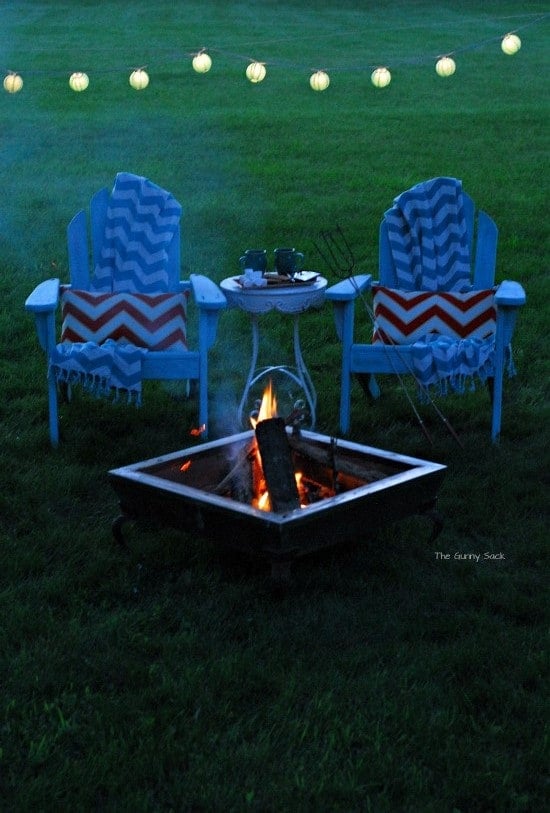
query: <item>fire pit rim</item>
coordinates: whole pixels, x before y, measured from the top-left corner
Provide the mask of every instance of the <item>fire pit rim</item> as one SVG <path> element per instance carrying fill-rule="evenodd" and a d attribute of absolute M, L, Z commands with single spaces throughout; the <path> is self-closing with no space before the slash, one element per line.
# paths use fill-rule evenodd
<path fill-rule="evenodd" d="M 359 486 L 315 503 L 283 513 L 262 510 L 250 505 L 183 483 L 176 483 L 145 470 L 218 448 L 251 440 L 254 435 L 254 430 L 248 430 L 243 432 L 221 438 L 135 463 L 112 469 L 107 473 L 113 478 L 121 478 L 157 488 L 162 491 L 193 499 L 197 503 L 232 510 L 247 516 L 253 516 L 266 523 L 281 526 L 286 523 L 295 522 L 300 518 L 305 519 L 349 502 L 355 502 L 357 498 L 390 488 L 394 485 L 412 480 L 420 476 L 445 470 L 446 465 L 365 445 L 343 439 L 337 438 L 338 447 L 377 457 L 387 463 L 388 461 L 409 466 L 407 470 L 391 474 L 376 481 Z M 302 430 L 300 434 L 303 438 L 330 445 L 332 437 L 317 432 Z"/>

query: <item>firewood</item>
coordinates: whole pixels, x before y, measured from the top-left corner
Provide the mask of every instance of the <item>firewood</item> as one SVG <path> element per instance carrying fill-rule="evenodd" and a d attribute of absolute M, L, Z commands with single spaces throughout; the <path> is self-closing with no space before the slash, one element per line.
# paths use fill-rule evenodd
<path fill-rule="evenodd" d="M 236 461 L 230 470 L 218 484 L 211 489 L 214 494 L 222 494 L 231 488 L 232 484 L 239 479 L 240 473 L 245 465 L 251 466 L 250 458 L 254 451 L 254 444 L 249 444 L 240 451 Z"/>
<path fill-rule="evenodd" d="M 301 455 L 317 462 L 328 468 L 335 468 L 337 474 L 338 472 L 369 482 L 376 481 L 384 478 L 388 475 L 381 470 L 372 467 L 351 461 L 338 454 L 338 447 L 334 448 L 321 448 L 308 442 L 306 439 L 292 435 L 288 435 L 288 441 L 291 449 Z"/>
<path fill-rule="evenodd" d="M 281 418 L 271 418 L 259 422 L 256 427 L 255 432 L 261 459 L 265 481 L 270 497 L 272 511 L 279 512 L 290 511 L 300 507 L 300 501 L 297 487 L 291 450 L 285 428 L 285 421 Z"/>

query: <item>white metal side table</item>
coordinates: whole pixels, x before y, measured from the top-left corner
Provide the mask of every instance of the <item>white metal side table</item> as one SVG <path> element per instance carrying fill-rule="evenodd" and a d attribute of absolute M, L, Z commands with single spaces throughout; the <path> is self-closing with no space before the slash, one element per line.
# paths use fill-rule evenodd
<path fill-rule="evenodd" d="M 252 353 L 250 367 L 238 410 L 238 420 L 242 424 L 243 412 L 251 388 L 262 378 L 274 373 L 280 373 L 295 382 L 301 389 L 305 395 L 310 412 L 310 428 L 314 428 L 316 417 L 316 409 L 317 397 L 315 389 L 301 352 L 299 328 L 299 316 L 310 308 L 320 308 L 324 303 L 327 280 L 320 276 L 310 284 L 298 284 L 289 282 L 288 286 L 242 287 L 235 277 L 226 278 L 219 284 L 227 299 L 228 307 L 238 307 L 250 315 L 252 330 Z M 280 365 L 257 368 L 257 363 L 260 345 L 260 316 L 273 310 L 293 316 L 293 341 L 295 366 Z"/>

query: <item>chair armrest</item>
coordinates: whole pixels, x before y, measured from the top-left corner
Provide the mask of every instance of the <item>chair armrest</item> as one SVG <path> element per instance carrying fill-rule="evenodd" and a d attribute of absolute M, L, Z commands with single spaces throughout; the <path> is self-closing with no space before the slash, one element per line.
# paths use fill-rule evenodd
<path fill-rule="evenodd" d="M 226 297 L 215 283 L 203 275 L 190 274 L 190 279 L 194 300 L 198 310 L 198 330 L 199 352 L 201 360 L 201 365 L 206 365 L 207 352 L 215 342 L 220 311 L 227 306 Z M 206 372 L 203 372 L 204 380 L 206 380 Z"/>
<path fill-rule="evenodd" d="M 57 309 L 59 298 L 60 280 L 57 278 L 44 281 L 38 285 L 28 297 L 25 302 L 25 309 L 30 312 L 35 313 L 43 313 L 52 312 Z"/>
<path fill-rule="evenodd" d="M 48 355 L 55 344 L 56 312 L 59 300 L 60 280 L 56 278 L 44 281 L 38 285 L 25 301 L 25 309 L 34 315 L 35 326 L 40 346 Z"/>
<path fill-rule="evenodd" d="M 190 278 L 193 294 L 194 301 L 199 309 L 218 310 L 225 308 L 228 304 L 225 296 L 218 286 L 211 280 L 203 275 L 190 274 Z"/>
<path fill-rule="evenodd" d="M 371 282 L 371 275 L 355 275 L 336 284 L 327 289 L 325 295 L 327 299 L 337 302 L 350 301 L 354 300 L 362 293 L 370 288 Z"/>
<path fill-rule="evenodd" d="M 524 290 L 520 283 L 513 281 L 505 280 L 499 284 L 495 296 L 495 303 L 497 307 L 501 306 L 516 307 L 524 305 L 526 301 L 526 295 Z"/>

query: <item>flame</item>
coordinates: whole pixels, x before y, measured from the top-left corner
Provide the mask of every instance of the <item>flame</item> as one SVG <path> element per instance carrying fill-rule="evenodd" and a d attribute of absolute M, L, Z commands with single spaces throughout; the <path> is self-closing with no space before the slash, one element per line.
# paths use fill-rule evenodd
<path fill-rule="evenodd" d="M 271 511 L 271 506 L 269 492 L 266 490 L 262 490 L 258 498 L 252 501 L 253 506 L 261 510 L 268 512 Z M 294 473 L 300 499 L 300 505 L 302 508 L 307 506 L 308 504 L 305 487 L 303 483 L 303 473 L 300 471 Z"/>
<path fill-rule="evenodd" d="M 271 380 L 270 379 L 263 393 L 259 411 L 257 418 L 251 417 L 250 420 L 253 428 L 255 429 L 258 423 L 269 418 L 277 417 L 277 400 L 274 393 Z"/>
<path fill-rule="evenodd" d="M 191 466 L 192 461 L 189 459 L 183 463 L 180 468 L 180 471 L 184 472 L 188 470 Z"/>
<path fill-rule="evenodd" d="M 303 472 L 298 470 L 295 474 L 295 478 L 301 507 L 306 507 L 309 503 L 307 495 L 307 490 L 305 485 L 303 481 Z"/>
<path fill-rule="evenodd" d="M 203 424 L 202 425 L 196 428 L 191 429 L 190 431 L 190 435 L 195 436 L 200 436 L 206 430 L 206 426 L 207 425 Z"/>
<path fill-rule="evenodd" d="M 257 501 L 257 509 L 265 511 L 270 511 L 271 509 L 270 500 L 268 491 L 264 491 L 260 496 Z"/>
<path fill-rule="evenodd" d="M 250 417 L 251 426 L 255 429 L 260 422 L 277 416 L 277 400 L 273 388 L 271 380 L 270 379 L 263 393 L 259 411 L 257 417 Z M 265 486 L 265 481 L 262 474 L 260 481 L 260 486 L 257 493 L 258 495 L 253 501 L 254 507 L 267 512 L 271 511 L 271 505 L 269 493 Z M 305 496 L 305 490 L 302 480 L 303 475 L 300 471 L 295 473 L 295 477 L 301 504 L 303 508 L 307 503 Z M 255 452 L 257 463 L 261 471 L 261 461 L 257 444 L 255 444 Z"/>

